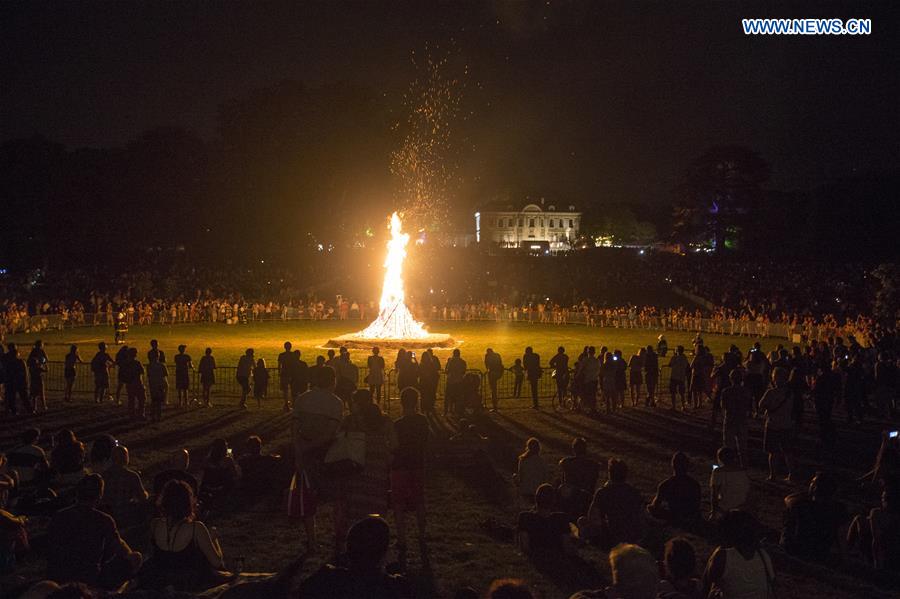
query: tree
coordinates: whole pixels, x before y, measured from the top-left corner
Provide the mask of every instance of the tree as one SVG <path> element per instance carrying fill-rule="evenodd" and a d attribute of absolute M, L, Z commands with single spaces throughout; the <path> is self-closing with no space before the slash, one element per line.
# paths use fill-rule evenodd
<path fill-rule="evenodd" d="M 680 241 L 689 242 L 700 240 L 711 240 L 716 251 L 722 251 L 739 233 L 743 224 L 762 195 L 762 185 L 769 179 L 769 166 L 757 152 L 742 146 L 718 146 L 709 149 L 690 164 L 675 192 L 674 213 L 674 230 Z"/>

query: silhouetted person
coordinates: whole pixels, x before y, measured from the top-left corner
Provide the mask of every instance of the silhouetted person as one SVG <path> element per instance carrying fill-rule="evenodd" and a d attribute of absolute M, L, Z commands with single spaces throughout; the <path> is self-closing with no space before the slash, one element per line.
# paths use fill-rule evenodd
<path fill-rule="evenodd" d="M 522 365 L 525 371 L 526 377 L 530 385 L 533 408 L 539 409 L 538 394 L 538 387 L 539 381 L 542 375 L 542 371 L 540 359 L 540 355 L 535 352 L 532 347 L 528 346 L 525 350 L 522 360 Z"/>

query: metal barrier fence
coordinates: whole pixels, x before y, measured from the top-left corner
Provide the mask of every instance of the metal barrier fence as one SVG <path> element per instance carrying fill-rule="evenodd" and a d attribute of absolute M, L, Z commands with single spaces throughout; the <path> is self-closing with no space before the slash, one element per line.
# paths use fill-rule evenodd
<path fill-rule="evenodd" d="M 641 317 L 637 315 L 594 313 L 572 310 L 538 312 L 534 310 L 528 312 L 508 308 L 496 311 L 477 309 L 469 311 L 453 310 L 445 314 L 442 310 L 422 311 L 423 319 L 432 322 L 505 322 L 537 324 L 573 325 L 643 330 L 678 331 L 728 335 L 773 337 L 791 339 L 797 334 L 811 340 L 824 340 L 830 336 L 854 334 L 859 338 L 863 333 L 850 326 L 841 327 L 820 325 L 793 326 L 785 323 L 773 323 L 734 319 L 697 318 L 690 316 L 675 318 L 664 316 Z M 32 315 L 18 318 L 7 323 L 8 330 L 12 333 L 49 331 L 92 326 L 113 328 L 106 315 L 88 313 L 75 319 L 57 314 Z M 351 322 L 366 322 L 357 316 L 345 318 L 333 315 L 323 319 L 294 311 L 283 314 L 261 314 L 257 317 L 249 317 L 239 323 L 274 321 L 312 321 L 321 320 Z M 173 326 L 198 323 L 216 323 L 228 326 L 224 318 L 213 320 L 209 318 L 183 319 L 160 318 L 155 312 L 150 324 Z M 139 328 L 146 325 L 134 323 L 128 326 Z M 235 324 L 241 319 L 233 318 Z"/>
<path fill-rule="evenodd" d="M 525 377 L 519 383 L 515 374 L 507 369 L 497 381 L 497 392 L 501 407 L 509 407 L 517 402 L 530 406 L 531 392 L 529 381 Z M 217 366 L 215 373 L 215 382 L 212 387 L 210 396 L 213 403 L 222 399 L 235 400 L 241 396 L 241 389 L 236 378 L 236 366 Z M 65 389 L 64 362 L 50 361 L 45 378 L 45 388 L 51 393 L 62 393 Z M 72 392 L 91 395 L 94 391 L 93 375 L 87 363 L 77 367 Z M 385 373 L 384 389 L 385 409 L 389 410 L 392 402 L 399 399 L 400 390 L 397 370 L 391 369 Z M 545 400 L 555 397 L 557 390 L 557 383 L 549 368 L 545 369 L 537 384 L 538 399 Z M 280 402 L 282 397 L 280 377 L 277 368 L 268 368 L 269 376 L 267 398 L 269 402 Z M 471 373 L 479 376 L 479 388 L 483 405 L 488 405 L 491 400 L 490 384 L 485 372 L 475 369 L 467 369 L 467 374 Z M 202 392 L 199 373 L 195 370 L 190 370 L 189 397 L 199 398 Z M 446 396 L 447 380 L 446 371 L 440 370 L 435 394 L 437 402 L 443 402 Z M 669 368 L 661 368 L 657 392 L 658 397 L 668 396 Z M 368 387 L 367 379 L 368 371 L 367 367 L 358 367 L 359 373 L 356 385 L 361 388 Z M 169 395 L 171 402 L 175 395 L 174 366 L 170 366 Z M 115 394 L 118 385 L 115 367 L 110 372 L 111 393 Z M 647 395 L 644 387 L 641 397 Z M 570 382 L 573 374 L 570 370 Z"/>

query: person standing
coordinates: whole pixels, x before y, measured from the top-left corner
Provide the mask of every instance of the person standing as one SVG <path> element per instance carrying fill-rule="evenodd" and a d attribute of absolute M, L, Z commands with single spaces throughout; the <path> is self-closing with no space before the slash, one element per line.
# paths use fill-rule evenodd
<path fill-rule="evenodd" d="M 522 360 L 522 365 L 525 370 L 526 376 L 530 386 L 533 406 L 533 409 L 539 409 L 538 394 L 538 384 L 542 374 L 542 370 L 540 362 L 540 355 L 534 351 L 532 347 L 528 345 L 525 349 Z"/>
<path fill-rule="evenodd" d="M 658 356 L 651 345 L 647 345 L 644 364 L 645 379 L 647 390 L 647 396 L 645 400 L 645 407 L 656 407 L 655 395 L 659 379 L 659 365 Z"/>
<path fill-rule="evenodd" d="M 124 370 L 124 375 L 127 397 L 128 410 L 130 416 L 141 420 L 145 419 L 145 413 L 146 391 L 143 380 L 145 370 L 142 364 L 138 361 L 136 348 L 130 348 L 126 357 L 126 361 L 121 368 Z"/>
<path fill-rule="evenodd" d="M 259 357 L 253 370 L 253 384 L 254 398 L 257 400 L 258 406 L 261 406 L 261 401 L 266 398 L 269 380 L 269 373 L 264 359 Z"/>
<path fill-rule="evenodd" d="M 325 365 L 316 369 L 312 389 L 300 395 L 294 402 L 292 410 L 292 440 L 295 458 L 295 472 L 292 484 L 291 515 L 302 519 L 306 531 L 308 552 L 313 553 L 317 544 L 315 523 L 322 466 L 327 452 L 342 422 L 343 403 L 335 394 L 336 374 L 333 368 Z"/>
<path fill-rule="evenodd" d="M 162 412 L 166 399 L 168 388 L 168 377 L 169 373 L 165 363 L 159 361 L 159 354 L 150 353 L 149 358 L 149 363 L 147 369 L 147 374 L 148 384 L 151 401 L 151 419 L 159 423 L 162 419 Z"/>
<path fill-rule="evenodd" d="M 3 356 L 5 376 L 5 395 L 7 411 L 12 415 L 17 414 L 16 401 L 18 396 L 24 411 L 28 414 L 33 414 L 33 409 L 27 393 L 27 369 L 25 361 L 19 357 L 18 349 L 15 343 L 9 343 L 7 353 Z"/>
<path fill-rule="evenodd" d="M 239 359 L 236 370 L 236 378 L 241 390 L 241 397 L 239 405 L 240 409 L 246 409 L 246 402 L 250 392 L 250 379 L 255 362 L 254 357 L 254 352 L 253 348 L 248 348 L 245 353 Z"/>
<path fill-rule="evenodd" d="M 498 389 L 497 391 L 498 382 L 503 374 L 504 370 L 501 354 L 494 352 L 492 348 L 487 348 L 484 359 L 484 363 L 487 375 L 491 397 L 492 406 L 491 411 L 497 412 L 499 404 Z"/>
<path fill-rule="evenodd" d="M 76 376 L 76 365 L 83 362 L 78 352 L 77 345 L 72 344 L 64 360 L 64 377 L 65 381 L 64 402 L 72 402 L 72 393 Z"/>
<path fill-rule="evenodd" d="M 174 357 L 175 371 L 175 379 L 178 407 L 187 408 L 189 404 L 189 394 L 190 378 L 189 371 L 194 369 L 194 367 L 191 356 L 185 353 L 187 347 L 183 344 L 178 346 L 178 354 Z"/>
<path fill-rule="evenodd" d="M 738 454 L 741 465 L 745 468 L 749 468 L 748 441 L 748 422 L 751 417 L 753 408 L 753 398 L 750 392 L 742 383 L 742 374 L 740 370 L 734 368 L 729 375 L 730 385 L 721 391 L 721 400 L 724 407 L 723 434 L 723 445 L 731 449 L 736 449 Z"/>
<path fill-rule="evenodd" d="M 120 406 L 122 405 L 121 394 L 122 389 L 126 387 L 125 377 L 127 373 L 127 367 L 126 365 L 129 359 L 130 349 L 131 349 L 127 344 L 123 344 L 121 348 L 117 352 L 114 359 L 117 370 L 117 379 L 116 404 Z"/>
<path fill-rule="evenodd" d="M 787 384 L 789 372 L 785 367 L 776 367 L 772 373 L 772 379 L 774 386 L 765 392 L 758 404 L 758 411 L 766 414 L 764 437 L 764 447 L 768 455 L 769 469 L 768 480 L 774 480 L 777 460 L 779 456 L 783 458 L 788 472 L 787 480 L 793 481 L 793 463 L 790 446 L 790 441 L 792 425 L 792 407 L 791 394 Z"/>
<path fill-rule="evenodd" d="M 568 392 L 569 380 L 569 358 L 565 351 L 565 347 L 559 346 L 556 354 L 549 360 L 549 365 L 553 370 L 552 376 L 555 380 L 556 384 L 556 393 L 554 397 L 555 409 L 563 410 Z"/>
<path fill-rule="evenodd" d="M 440 362 L 429 347 L 423 354 L 419 367 L 419 378 L 418 383 L 421 396 L 422 411 L 427 414 L 434 414 L 435 410 L 437 389 L 439 381 L 440 371 Z"/>
<path fill-rule="evenodd" d="M 288 363 L 289 388 L 292 406 L 294 400 L 309 389 L 311 380 L 313 380 L 313 376 L 306 362 L 301 359 L 301 354 L 300 350 L 293 350 L 292 357 Z"/>
<path fill-rule="evenodd" d="M 367 372 L 366 381 L 373 400 L 376 405 L 381 405 L 383 396 L 383 391 L 385 367 L 384 357 L 380 356 L 380 351 L 378 347 L 372 347 L 372 354 L 367 359 Z"/>
<path fill-rule="evenodd" d="M 202 391 L 203 406 L 207 408 L 212 407 L 210 399 L 211 389 L 215 382 L 215 377 L 216 363 L 212 353 L 212 348 L 206 347 L 204 356 L 201 359 L 198 365 L 198 369 Z"/>
<path fill-rule="evenodd" d="M 670 382 L 669 387 L 671 398 L 671 409 L 676 410 L 676 395 L 680 395 L 682 411 L 686 411 L 686 382 L 688 371 L 690 367 L 687 357 L 684 354 L 684 346 L 678 345 L 674 354 L 670 359 L 669 363 L 670 373 Z"/>
<path fill-rule="evenodd" d="M 425 481 L 426 451 L 429 439 L 429 427 L 427 419 L 418 410 L 419 394 L 416 389 L 409 387 L 401 391 L 400 398 L 403 414 L 394 424 L 396 439 L 396 446 L 391 471 L 391 500 L 394 508 L 398 542 L 398 549 L 401 565 L 405 565 L 407 544 L 406 523 L 406 513 L 414 512 L 417 520 L 420 549 L 423 560 L 427 563 L 427 548 L 425 542 L 426 518 L 424 482 Z"/>
<path fill-rule="evenodd" d="M 277 366 L 279 377 L 279 382 L 284 403 L 283 409 L 286 413 L 290 410 L 292 397 L 291 383 L 292 373 L 292 361 L 294 357 L 292 351 L 292 344 L 289 340 L 283 343 L 284 351 L 277 356 Z"/>
<path fill-rule="evenodd" d="M 35 412 L 47 412 L 46 394 L 44 380 L 44 376 L 47 371 L 47 365 L 48 359 L 41 340 L 36 340 L 27 360 L 29 379 L 29 400 Z"/>
<path fill-rule="evenodd" d="M 631 356 L 628 364 L 629 372 L 629 377 L 630 395 L 632 407 L 636 406 L 641 393 L 641 387 L 643 383 L 643 375 L 642 373 L 646 349 L 642 347 L 639 352 Z"/>
<path fill-rule="evenodd" d="M 115 364 L 109 356 L 105 342 L 98 343 L 98 351 L 92 359 L 90 365 L 94 378 L 94 399 L 95 403 L 102 404 L 109 394 L 110 381 L 109 378 L 109 368 Z"/>
<path fill-rule="evenodd" d="M 454 349 L 451 356 L 446 363 L 446 383 L 444 413 L 445 417 L 449 413 L 458 411 L 461 407 L 462 400 L 464 393 L 464 379 L 467 368 L 467 363 L 461 357 L 461 353 L 459 349 Z"/>

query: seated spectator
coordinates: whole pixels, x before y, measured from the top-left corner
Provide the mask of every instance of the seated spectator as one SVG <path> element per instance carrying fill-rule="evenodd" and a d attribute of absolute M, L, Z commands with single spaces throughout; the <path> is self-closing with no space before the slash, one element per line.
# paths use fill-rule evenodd
<path fill-rule="evenodd" d="M 460 418 L 457 432 L 450 436 L 443 452 L 444 457 L 449 464 L 463 467 L 467 469 L 475 468 L 482 469 L 486 466 L 490 468 L 490 462 L 486 451 L 488 439 L 479 432 L 478 427 L 465 418 Z"/>
<path fill-rule="evenodd" d="M 117 444 L 112 451 L 112 457 L 113 465 L 107 469 L 104 478 L 105 485 L 104 500 L 104 505 L 119 525 L 125 526 L 133 523 L 138 518 L 144 514 L 144 509 L 148 494 L 143 485 L 140 474 L 129 467 L 129 453 L 126 447 Z"/>
<path fill-rule="evenodd" d="M 739 510 L 732 510 L 724 515 L 721 522 L 721 533 L 723 537 L 723 544 L 716 548 L 709 559 L 702 580 L 701 597 L 720 596 L 725 599 L 747 597 L 774 598 L 774 572 L 771 560 L 766 550 L 760 547 L 759 538 L 759 526 L 752 514 Z M 710 595 L 711 591 L 720 595 Z"/>
<path fill-rule="evenodd" d="M 106 589 L 114 589 L 132 577 L 140 567 L 142 560 L 141 553 L 132 551 L 120 536 L 114 520 L 107 514 L 97 509 L 104 493 L 104 481 L 99 474 L 91 474 L 82 478 L 75 490 L 77 504 L 57 512 L 50 523 L 47 534 L 47 577 L 57 582 L 79 582 Z"/>
<path fill-rule="evenodd" d="M 648 506 L 648 512 L 654 517 L 680 524 L 689 524 L 697 520 L 700 514 L 701 490 L 700 484 L 687 473 L 690 465 L 688 457 L 682 452 L 676 452 L 673 456 L 671 462 L 673 475 L 660 483 L 656 494 Z"/>
<path fill-rule="evenodd" d="M 412 596 L 404 577 L 397 575 L 390 575 L 384 572 L 385 559 L 389 548 L 390 532 L 388 525 L 382 518 L 370 516 L 354 524 L 348 532 L 346 541 L 348 564 L 345 568 L 327 564 L 303 582 L 300 588 L 299 596 L 305 599 L 331 598 L 340 599 L 355 599 L 361 597 L 376 599 L 388 599 Z"/>
<path fill-rule="evenodd" d="M 869 519 L 872 543 L 873 562 L 875 567 L 893 572 L 900 572 L 900 489 L 895 485 L 885 485 L 882 495 L 880 508 L 874 508 L 869 515 Z"/>
<path fill-rule="evenodd" d="M 159 590 L 171 587 L 177 591 L 197 592 L 222 583 L 230 578 L 231 574 L 225 571 L 222 551 L 218 540 L 202 522 L 196 520 L 196 499 L 189 485 L 181 481 L 173 480 L 166 484 L 157 502 L 161 516 L 150 521 L 150 535 L 153 554 L 141 576 L 141 585 L 146 588 Z"/>
<path fill-rule="evenodd" d="M 0 576 L 12 573 L 16 565 L 26 554 L 30 548 L 28 533 L 26 527 L 26 518 L 21 516 L 15 516 L 4 509 L 0 509 Z"/>
<path fill-rule="evenodd" d="M 153 486 L 153 494 L 156 498 L 161 494 L 164 487 L 171 480 L 177 480 L 182 481 L 188 484 L 196 496 L 198 491 L 198 480 L 189 472 L 190 462 L 190 452 L 186 449 L 179 449 L 173 454 L 169 468 L 159 473 L 154 477 Z"/>
<path fill-rule="evenodd" d="M 20 446 L 10 451 L 7 456 L 9 467 L 17 472 L 20 483 L 24 485 L 30 485 L 36 483 L 45 476 L 49 468 L 49 464 L 45 452 L 37 443 L 40 436 L 40 429 L 31 428 L 22 433 Z"/>
<path fill-rule="evenodd" d="M 89 458 L 89 464 L 91 472 L 104 475 L 107 468 L 113 465 L 112 457 L 112 449 L 118 442 L 114 437 L 108 434 L 102 434 L 92 442 Z"/>
<path fill-rule="evenodd" d="M 517 526 L 517 533 L 519 546 L 522 551 L 533 559 L 544 561 L 549 561 L 574 552 L 574 546 L 569 524 L 568 516 L 564 513 L 556 510 L 556 491 L 550 484 L 543 484 L 538 487 L 534 497 L 534 505 L 533 510 L 522 512 L 518 515 Z"/>
<path fill-rule="evenodd" d="M 0 510 L 5 509 L 12 504 L 17 498 L 19 483 L 18 475 L 16 471 L 11 469 L 5 454 L 0 453 Z"/>
<path fill-rule="evenodd" d="M 58 477 L 63 486 L 70 486 L 79 482 L 84 476 L 86 472 L 84 466 L 85 451 L 84 444 L 78 440 L 72 430 L 64 429 L 57 434 L 55 446 L 51 453 L 51 467 Z"/>
<path fill-rule="evenodd" d="M 281 456 L 276 454 L 262 454 L 262 439 L 256 435 L 252 435 L 246 441 L 242 452 L 236 460 L 241 472 L 241 485 L 244 490 L 255 495 L 262 494 L 270 489 L 270 485 L 275 484 L 278 473 L 278 469 L 281 462 Z"/>
<path fill-rule="evenodd" d="M 507 578 L 505 579 L 497 579 L 492 582 L 485 597 L 488 599 L 534 599 L 535 595 L 531 591 L 527 584 L 523 580 L 517 579 Z"/>
<path fill-rule="evenodd" d="M 516 485 L 520 496 L 525 502 L 529 503 L 533 500 L 535 492 L 540 485 L 551 481 L 549 469 L 541 454 L 541 446 L 538 438 L 530 437 L 526 443 L 526 449 L 518 458 L 518 466 L 517 471 L 513 476 L 513 481 Z"/>
<path fill-rule="evenodd" d="M 831 473 L 821 471 L 816 473 L 810 484 L 807 492 L 796 493 L 788 496 L 784 500 L 786 508 L 781 543 L 785 550 L 794 556 L 823 563 L 836 561 L 832 558 L 832 550 L 837 544 L 842 557 L 846 552 L 845 541 L 847 537 L 846 530 L 850 520 L 846 505 L 834 499 L 837 488 L 836 480 Z"/>
<path fill-rule="evenodd" d="M 227 443 L 224 439 L 217 439 L 212 443 L 207 462 L 202 471 L 200 482 L 200 499 L 207 508 L 214 505 L 216 498 L 220 499 L 235 489 L 241 474 L 240 469 L 232 456 L 232 452 Z"/>
<path fill-rule="evenodd" d="M 643 500 L 638 490 L 626 482 L 628 470 L 625 463 L 611 457 L 608 463 L 608 475 L 609 479 L 605 485 L 596 491 L 587 515 L 578 520 L 578 533 L 580 538 L 593 542 L 607 550 L 619 544 L 637 541 L 643 536 L 644 525 L 643 518 Z"/>
<path fill-rule="evenodd" d="M 606 599 L 656 599 L 659 573 L 657 562 L 650 553 L 640 546 L 632 544 L 620 544 L 610 551 L 609 560 L 612 577 L 612 585 L 604 591 L 581 591 L 572 595 L 571 599 L 587 599 L 597 597 L 602 597 Z"/>
<path fill-rule="evenodd" d="M 671 538 L 665 545 L 663 562 L 664 572 L 664 577 L 659 584 L 658 599 L 701 599 L 699 579 L 695 577 L 696 561 L 696 556 L 694 548 L 688 540 L 682 537 Z"/>
<path fill-rule="evenodd" d="M 600 469 L 599 463 L 587 456 L 587 441 L 579 436 L 572 441 L 572 455 L 561 459 L 559 463 L 561 474 L 561 484 L 559 488 L 560 507 L 573 518 L 577 518 L 586 514 L 598 480 Z"/>
<path fill-rule="evenodd" d="M 742 509 L 747 505 L 751 486 L 750 480 L 746 470 L 739 463 L 735 450 L 729 447 L 721 447 L 717 453 L 717 463 L 713 465 L 709 481 L 710 493 L 710 518 L 715 520 L 731 510 Z"/>

